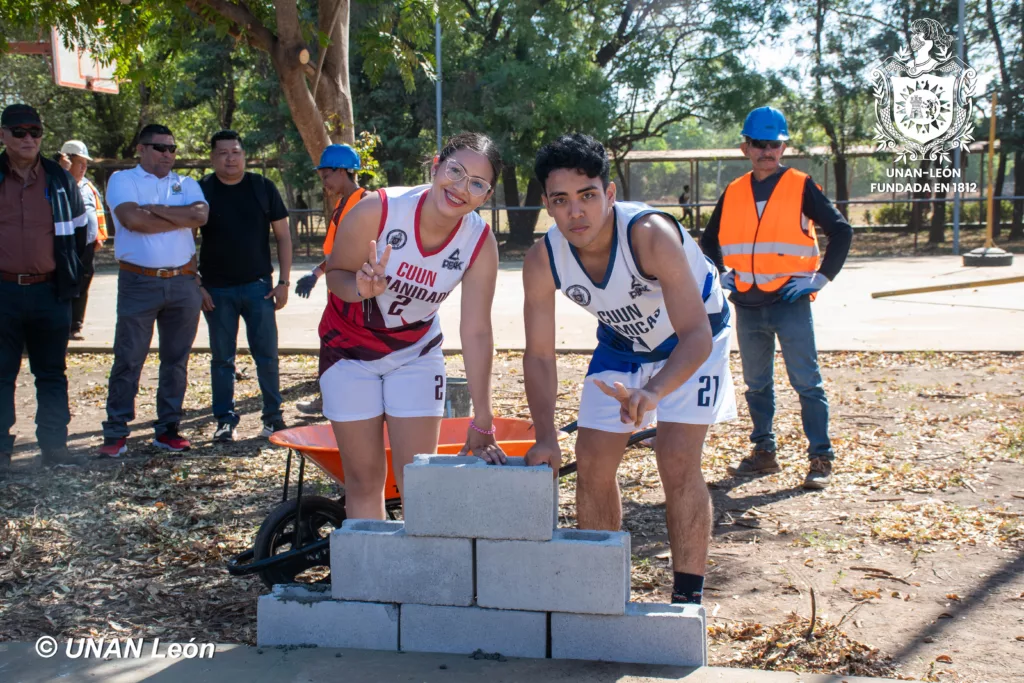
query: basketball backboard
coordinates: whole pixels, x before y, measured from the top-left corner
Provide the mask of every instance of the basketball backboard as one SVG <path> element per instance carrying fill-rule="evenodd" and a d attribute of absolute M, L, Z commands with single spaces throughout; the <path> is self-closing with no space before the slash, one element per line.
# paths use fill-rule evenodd
<path fill-rule="evenodd" d="M 83 89 L 117 95 L 120 89 L 114 77 L 116 62 L 104 64 L 99 61 L 88 48 L 82 48 L 72 42 L 70 47 L 66 46 L 62 37 L 55 27 L 51 35 L 53 70 L 55 83 L 60 86 Z"/>

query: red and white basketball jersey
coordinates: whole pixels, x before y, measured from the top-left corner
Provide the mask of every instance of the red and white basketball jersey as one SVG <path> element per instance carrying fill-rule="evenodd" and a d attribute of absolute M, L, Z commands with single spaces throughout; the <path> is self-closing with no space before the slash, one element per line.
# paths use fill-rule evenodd
<path fill-rule="evenodd" d="M 382 199 L 382 216 L 377 243 L 378 259 L 382 256 L 387 245 L 391 245 L 391 254 L 385 273 L 388 283 L 386 291 L 374 299 L 382 314 L 383 326 L 391 329 L 432 318 L 442 303 L 461 281 L 467 269 L 472 265 L 486 238 L 489 227 L 477 212 L 472 212 L 464 216 L 445 242 L 430 252 L 425 249 L 420 236 L 420 217 L 430 184 L 411 188 L 389 188 L 380 191 Z"/>
<path fill-rule="evenodd" d="M 439 327 L 434 325 L 438 309 L 460 282 L 482 248 L 490 228 L 475 211 L 464 216 L 445 242 L 430 252 L 424 248 L 420 234 L 420 216 L 430 185 L 408 188 L 387 188 L 378 191 L 382 201 L 382 210 L 377 242 L 378 259 L 382 256 L 387 245 L 391 244 L 391 254 L 385 270 L 387 289 L 380 295 L 362 302 L 348 303 L 331 294 L 320 325 L 321 347 L 320 374 L 340 359 L 374 360 L 417 343 L 435 326 L 437 334 L 424 342 L 431 348 L 441 342 Z"/>

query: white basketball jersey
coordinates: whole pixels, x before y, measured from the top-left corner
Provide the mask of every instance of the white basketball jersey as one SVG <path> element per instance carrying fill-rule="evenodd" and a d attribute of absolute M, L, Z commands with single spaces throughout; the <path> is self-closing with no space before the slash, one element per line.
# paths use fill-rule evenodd
<path fill-rule="evenodd" d="M 441 304 L 460 282 L 480 251 L 490 229 L 478 213 L 472 212 L 464 216 L 445 242 L 433 251 L 425 251 L 420 236 L 420 216 L 430 185 L 408 188 L 387 188 L 379 191 L 382 201 L 382 216 L 377 242 L 377 253 L 379 259 L 389 243 L 392 250 L 385 272 L 388 285 L 386 291 L 374 299 L 386 328 L 396 328 L 433 318 Z"/>
<path fill-rule="evenodd" d="M 631 247 L 630 230 L 637 220 L 650 213 L 659 213 L 671 219 L 679 230 L 688 263 L 704 303 L 714 335 L 729 324 L 729 310 L 719 283 L 717 268 L 702 252 L 696 243 L 671 215 L 662 213 L 642 203 L 617 201 L 614 205 L 614 229 L 609 263 L 602 282 L 594 282 L 583 267 L 574 247 L 566 240 L 556 226 L 551 227 L 545 237 L 552 273 L 557 287 L 570 299 L 594 315 L 599 321 L 597 337 L 600 346 L 631 362 L 651 362 L 667 358 L 678 341 L 666 310 L 660 282 L 644 274 L 637 265 Z"/>

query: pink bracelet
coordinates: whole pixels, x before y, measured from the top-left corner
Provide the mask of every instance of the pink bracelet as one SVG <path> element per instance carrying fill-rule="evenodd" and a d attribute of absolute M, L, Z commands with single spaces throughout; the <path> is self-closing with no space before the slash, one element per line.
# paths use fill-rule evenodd
<path fill-rule="evenodd" d="M 470 428 L 479 433 L 487 435 L 493 435 L 496 433 L 496 429 L 492 424 L 492 428 L 489 430 L 484 430 L 475 425 L 475 422 L 471 419 L 469 424 Z"/>

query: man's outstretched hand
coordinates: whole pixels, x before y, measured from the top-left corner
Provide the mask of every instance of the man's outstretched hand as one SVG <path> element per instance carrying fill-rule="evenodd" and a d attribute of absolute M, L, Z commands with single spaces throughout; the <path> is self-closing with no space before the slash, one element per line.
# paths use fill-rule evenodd
<path fill-rule="evenodd" d="M 536 443 L 529 449 L 525 455 L 525 461 L 527 466 L 535 466 L 547 464 L 553 471 L 554 476 L 557 478 L 561 465 L 561 451 L 557 439 L 553 441 L 540 441 Z"/>
<path fill-rule="evenodd" d="M 299 279 L 296 284 L 295 291 L 298 296 L 302 298 L 309 298 L 311 292 L 318 280 L 317 275 L 310 273 Z"/>
<path fill-rule="evenodd" d="M 626 388 L 621 382 L 615 382 L 612 388 L 599 379 L 593 379 L 594 383 L 607 395 L 620 401 L 620 420 L 625 424 L 632 424 L 637 428 L 641 427 L 646 413 L 653 410 L 657 407 L 658 397 L 654 392 L 640 388 Z"/>

